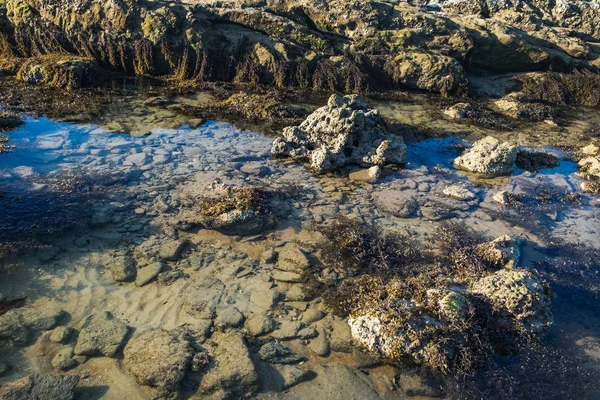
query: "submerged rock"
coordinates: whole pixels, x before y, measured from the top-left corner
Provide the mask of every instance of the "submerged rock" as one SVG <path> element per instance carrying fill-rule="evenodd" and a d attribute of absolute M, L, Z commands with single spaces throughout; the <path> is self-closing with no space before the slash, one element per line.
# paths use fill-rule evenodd
<path fill-rule="evenodd" d="M 487 175 L 510 175 L 514 170 L 517 153 L 517 148 L 507 143 L 502 143 L 493 137 L 489 136 L 474 143 L 470 149 L 454 160 L 455 167 L 471 172 Z"/>
<path fill-rule="evenodd" d="M 136 274 L 136 263 L 134 258 L 129 256 L 119 256 L 112 259 L 109 264 L 110 269 L 114 280 L 118 282 L 122 282 L 129 281 L 135 278 Z"/>
<path fill-rule="evenodd" d="M 560 163 L 560 159 L 555 155 L 545 151 L 540 151 L 529 149 L 523 149 L 518 151 L 516 159 L 516 165 L 517 167 L 527 171 L 538 171 L 542 169 L 557 167 Z"/>
<path fill-rule="evenodd" d="M 157 389 L 162 394 L 172 395 L 179 390 L 180 385 L 189 367 L 193 357 L 193 350 L 190 344 L 183 334 L 179 332 L 171 332 L 158 329 L 143 333 L 132 338 L 125 347 L 123 364 L 128 373 L 132 375 L 139 384 Z"/>
<path fill-rule="evenodd" d="M 408 194 L 401 191 L 391 190 L 383 190 L 373 194 L 374 205 L 380 210 L 399 218 L 409 218 L 415 216 L 419 209 L 419 205 L 415 198 L 412 194 Z"/>
<path fill-rule="evenodd" d="M 406 147 L 401 137 L 393 134 L 385 134 L 383 122 L 377 110 L 369 109 L 364 99 L 356 95 L 342 97 L 334 94 L 329 100 L 327 105 L 318 109 L 298 126 L 284 128 L 283 138 L 277 138 L 273 143 L 271 153 L 276 156 L 308 159 L 310 167 L 316 171 L 321 172 L 333 170 L 348 165 L 356 165 L 367 166 L 391 164 L 403 164 L 406 160 Z"/>
<path fill-rule="evenodd" d="M 54 358 L 52 360 L 52 366 L 59 370 L 65 371 L 75 367 L 79 364 L 73 357 L 74 353 L 73 352 L 73 347 L 66 347 L 55 354 Z"/>
<path fill-rule="evenodd" d="M 109 357 L 114 357 L 123 344 L 129 329 L 124 323 L 117 319 L 107 312 L 87 316 L 78 326 L 80 330 L 74 352 L 77 355 L 94 356 L 99 355 Z"/>
<path fill-rule="evenodd" d="M 51 307 L 26 307 L 10 310 L 0 317 L 0 339 L 5 339 L 9 340 L 16 345 L 24 346 L 30 343 L 35 332 L 42 331 L 46 331 L 55 328 L 61 319 L 66 313 L 61 310 L 52 309 Z"/>
<path fill-rule="evenodd" d="M 79 376 L 73 375 L 69 375 L 57 376 L 53 375 L 36 373 L 6 384 L 0 389 L 0 398 L 4 400 L 21 400 L 25 399 L 38 400 L 70 400 L 74 398 L 74 390 L 79 381 Z"/>
<path fill-rule="evenodd" d="M 546 330 L 553 322 L 553 315 L 551 303 L 551 293 L 549 287 L 543 283 L 537 275 L 530 271 L 518 269 L 503 269 L 481 279 L 473 284 L 470 290 L 472 294 L 480 295 L 491 303 L 493 308 L 503 313 L 496 316 L 497 321 L 506 327 L 510 327 L 514 324 L 519 328 L 534 333 L 540 333 Z"/>
<path fill-rule="evenodd" d="M 290 364 L 297 363 L 304 360 L 305 358 L 295 353 L 287 347 L 279 343 L 275 342 L 268 342 L 261 347 L 259 351 L 259 355 L 262 360 L 274 364 Z"/>

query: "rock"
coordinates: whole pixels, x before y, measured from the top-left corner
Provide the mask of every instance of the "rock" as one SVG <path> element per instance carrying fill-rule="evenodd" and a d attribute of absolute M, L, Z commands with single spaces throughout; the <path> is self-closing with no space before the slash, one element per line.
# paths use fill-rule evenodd
<path fill-rule="evenodd" d="M 29 344 L 32 339 L 35 332 L 53 329 L 66 314 L 64 311 L 54 309 L 51 307 L 25 307 L 8 310 L 5 314 L 0 316 L 0 338 L 11 340 L 16 345 L 23 346 Z"/>
<path fill-rule="evenodd" d="M 578 166 L 580 171 L 584 177 L 589 178 L 600 179 L 600 157 L 596 156 L 584 158 L 579 161 Z"/>
<path fill-rule="evenodd" d="M 279 250 L 278 262 L 277 260 L 276 268 L 282 271 L 287 271 L 296 273 L 300 274 L 310 267 L 310 263 L 305 254 L 296 245 L 292 244 L 288 244 Z"/>
<path fill-rule="evenodd" d="M 176 331 L 167 331 L 160 329 L 156 329 L 134 336 L 125 347 L 123 364 L 127 372 L 133 376 L 140 385 L 147 386 L 158 390 L 161 394 L 171 396 L 178 391 L 193 358 L 193 349 L 183 333 Z"/>
<path fill-rule="evenodd" d="M 51 332 L 51 333 L 49 337 L 52 342 L 57 343 L 64 344 L 68 342 L 70 338 L 74 331 L 72 328 L 68 327 L 61 326 L 56 328 Z"/>
<path fill-rule="evenodd" d="M 128 256 L 119 256 L 112 259 L 109 264 L 113 279 L 118 282 L 121 282 L 133 280 L 135 278 L 137 270 L 135 261 L 132 257 Z"/>
<path fill-rule="evenodd" d="M 543 283 L 537 275 L 530 271 L 517 269 L 503 269 L 483 278 L 472 285 L 470 292 L 489 301 L 494 310 L 501 310 L 505 315 L 499 315 L 495 318 L 499 324 L 509 327 L 514 323 L 521 328 L 533 333 L 540 333 L 546 330 L 553 322 L 553 316 L 551 302 L 551 293 L 549 287 Z"/>
<path fill-rule="evenodd" d="M 241 335 L 234 333 L 220 333 L 213 336 L 210 342 L 206 343 L 207 350 L 215 362 L 202 378 L 199 389 L 199 393 L 208 394 L 223 391 L 227 397 L 248 397 L 259 389 L 259 380 L 247 348 Z"/>
<path fill-rule="evenodd" d="M 293 321 L 283 320 L 278 328 L 273 332 L 272 332 L 270 336 L 276 339 L 285 340 L 289 340 L 298 337 L 298 333 L 302 328 L 302 324 L 297 321 Z"/>
<path fill-rule="evenodd" d="M 504 114 L 512 118 L 519 119 L 528 119 L 536 121 L 552 120 L 554 112 L 551 106 L 535 102 L 530 102 L 522 93 L 511 93 L 494 102 L 494 105 Z"/>
<path fill-rule="evenodd" d="M 438 301 L 439 307 L 441 315 L 451 321 L 460 320 L 466 318 L 467 304 L 465 296 L 459 293 L 451 291 Z"/>
<path fill-rule="evenodd" d="M 500 191 L 493 195 L 492 199 L 497 203 L 505 206 L 510 204 L 511 202 L 511 197 L 512 197 L 510 192 L 503 190 Z"/>
<path fill-rule="evenodd" d="M 320 320 L 324 318 L 325 314 L 324 312 L 312 308 L 307 310 L 302 314 L 302 322 L 309 324 Z"/>
<path fill-rule="evenodd" d="M 159 273 L 163 270 L 164 266 L 161 262 L 155 262 L 138 270 L 135 282 L 136 286 L 140 287 L 145 285 L 149 283 L 156 278 Z"/>
<path fill-rule="evenodd" d="M 583 181 L 580 186 L 583 191 L 595 194 L 600 194 L 600 182 L 596 181 Z"/>
<path fill-rule="evenodd" d="M 442 93 L 453 92 L 466 83 L 466 79 L 462 65 L 454 58 L 443 55 L 438 55 L 423 53 L 410 53 L 406 52 L 389 61 L 388 69 L 393 71 L 393 78 L 395 82 L 410 88 Z"/>
<path fill-rule="evenodd" d="M 59 370 L 65 371 L 73 368 L 79 364 L 73 357 L 73 347 L 67 347 L 57 352 L 52 361 L 52 366 Z"/>
<path fill-rule="evenodd" d="M 173 270 L 169 271 L 162 272 L 158 275 L 157 280 L 160 283 L 164 285 L 168 286 L 172 284 L 177 280 L 183 277 L 184 275 L 182 271 L 178 270 Z"/>
<path fill-rule="evenodd" d="M 385 135 L 383 128 L 383 124 L 378 111 L 368 109 L 365 100 L 355 95 L 342 97 L 337 95 L 331 95 L 327 105 L 318 109 L 313 113 L 299 126 L 284 128 L 283 138 L 277 138 L 273 143 L 271 153 L 275 156 L 282 157 L 305 158 L 309 159 L 310 167 L 319 172 L 334 170 L 346 165 L 357 164 L 362 166 L 392 164 L 404 164 L 406 157 L 406 147 L 401 137 L 393 134 Z"/>
<path fill-rule="evenodd" d="M 291 283 L 301 283 L 306 281 L 305 277 L 298 273 L 293 272 L 281 271 L 276 270 L 272 272 L 272 276 L 275 281 Z"/>
<path fill-rule="evenodd" d="M 75 397 L 74 390 L 79 381 L 79 376 L 73 375 L 66 375 L 58 376 L 36 373 L 5 384 L 0 390 L 0 398 L 4 400 L 22 400 L 26 399 L 37 400 L 71 400 Z"/>
<path fill-rule="evenodd" d="M 557 167 L 560 163 L 560 159 L 556 155 L 543 151 L 539 151 L 527 149 L 517 151 L 516 164 L 517 167 L 524 170 L 536 172 L 542 169 L 553 168 Z"/>
<path fill-rule="evenodd" d="M 348 353 L 352 352 L 353 348 L 353 339 L 351 330 L 348 324 L 344 321 L 336 318 L 333 322 L 333 329 L 330 336 L 330 347 L 332 351 Z"/>
<path fill-rule="evenodd" d="M 287 347 L 279 343 L 271 341 L 264 344 L 260 349 L 258 353 L 262 360 L 269 363 L 274 364 L 290 364 L 297 363 L 304 360 L 304 357 L 297 354 L 292 351 Z"/>
<path fill-rule="evenodd" d="M 443 114 L 452 119 L 465 119 L 469 117 L 469 115 L 473 110 L 470 104 L 466 103 L 458 103 L 443 111 Z"/>
<path fill-rule="evenodd" d="M 317 329 L 317 336 L 311 339 L 308 346 L 311 351 L 315 354 L 321 357 L 327 357 L 330 352 L 330 344 L 328 336 L 326 330 L 321 327 Z"/>
<path fill-rule="evenodd" d="M 150 158 L 148 154 L 141 152 L 143 153 L 138 153 L 132 154 L 126 157 L 124 162 L 123 165 L 134 165 L 140 167 L 144 166 L 150 162 Z"/>
<path fill-rule="evenodd" d="M 41 84 L 69 90 L 96 86 L 103 81 L 102 72 L 96 62 L 83 58 L 70 55 L 59 56 L 54 54 L 46 56 L 34 57 L 24 62 L 17 74 L 18 79 L 30 84 Z"/>
<path fill-rule="evenodd" d="M 398 218 L 409 218 L 415 216 L 419 208 L 419 205 L 416 200 L 412 195 L 400 191 L 392 190 L 383 190 L 373 194 L 373 200 L 375 205 L 379 210 Z"/>
<path fill-rule="evenodd" d="M 188 288 L 184 294 L 184 306 L 188 314 L 201 319 L 211 319 L 215 317 L 216 311 L 216 306 L 220 303 L 225 287 L 225 286 L 220 280 L 212 278 L 206 278 Z"/>
<path fill-rule="evenodd" d="M 248 163 L 243 165 L 240 169 L 241 172 L 261 178 L 271 175 L 272 173 L 271 169 L 263 165 L 262 165 L 255 163 Z"/>
<path fill-rule="evenodd" d="M 459 184 L 453 184 L 455 185 L 450 185 L 444 188 L 443 191 L 444 194 L 453 198 L 464 201 L 472 200 L 476 198 L 476 195 L 468 189 L 465 185 Z"/>
<path fill-rule="evenodd" d="M 198 118 L 193 118 L 189 120 L 188 119 L 188 124 L 191 129 L 196 129 L 200 126 L 204 124 L 206 121 L 202 119 Z"/>
<path fill-rule="evenodd" d="M 431 398 L 440 397 L 443 395 L 443 388 L 440 382 L 425 375 L 425 371 L 418 373 L 404 373 L 399 375 L 399 384 L 400 388 L 405 395 L 411 397 L 417 397 L 415 396 Z"/>
<path fill-rule="evenodd" d="M 377 182 L 381 175 L 381 167 L 377 165 L 367 169 L 356 171 L 349 174 L 349 180 L 370 183 L 372 184 Z"/>
<path fill-rule="evenodd" d="M 302 369 L 295 366 L 284 365 L 282 366 L 277 366 L 276 369 L 280 373 L 283 380 L 283 384 L 280 390 L 285 390 L 290 388 L 300 383 L 310 379 L 315 375 L 312 371 Z"/>
<path fill-rule="evenodd" d="M 498 268 L 515 268 L 519 267 L 520 255 L 520 241 L 507 235 L 503 235 L 490 242 L 484 243 L 478 246 L 477 253 L 483 260 L 491 266 Z"/>
<path fill-rule="evenodd" d="M 180 259 L 182 254 L 187 246 L 188 242 L 187 240 L 169 240 L 160 246 L 159 255 L 160 259 L 164 261 L 176 261 Z"/>
<path fill-rule="evenodd" d="M 274 249 L 268 249 L 261 253 L 260 260 L 262 262 L 266 264 L 270 264 L 275 262 L 277 260 L 278 254 Z"/>
<path fill-rule="evenodd" d="M 589 144 L 589 145 L 582 148 L 581 153 L 582 155 L 587 156 L 595 156 L 600 155 L 600 147 L 594 144 Z"/>
<path fill-rule="evenodd" d="M 273 290 L 269 289 L 262 289 L 264 290 L 259 290 L 252 293 L 250 297 L 250 302 L 264 310 L 271 310 L 276 303 L 279 297 L 279 293 Z"/>
<path fill-rule="evenodd" d="M 231 306 L 219 312 L 215 321 L 215 326 L 222 328 L 234 328 L 239 327 L 243 323 L 245 318 L 239 310 L 235 307 Z"/>
<path fill-rule="evenodd" d="M 303 301 L 307 300 L 309 296 L 307 295 L 305 290 L 302 285 L 292 285 L 285 295 L 286 301 Z"/>
<path fill-rule="evenodd" d="M 487 175 L 510 175 L 514 170 L 514 166 L 516 159 L 517 151 L 516 147 L 507 143 L 501 143 L 492 137 L 489 136 L 474 143 L 470 149 L 454 160 L 455 167 L 471 172 Z"/>
<path fill-rule="evenodd" d="M 257 314 L 246 320 L 245 325 L 246 328 L 251 335 L 256 337 L 272 332 L 275 328 L 276 325 L 274 320 L 270 318 L 263 314 Z"/>
<path fill-rule="evenodd" d="M 80 331 L 77 340 L 74 351 L 76 355 L 94 356 L 99 355 L 109 357 L 114 357 L 123 344 L 128 333 L 128 327 L 124 323 L 117 319 L 107 312 L 91 315 L 83 319 L 78 325 Z"/>

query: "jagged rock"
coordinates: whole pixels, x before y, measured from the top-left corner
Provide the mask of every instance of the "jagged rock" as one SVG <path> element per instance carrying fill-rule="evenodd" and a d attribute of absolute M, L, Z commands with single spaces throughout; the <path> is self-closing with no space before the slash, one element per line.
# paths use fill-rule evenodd
<path fill-rule="evenodd" d="M 507 143 L 501 143 L 495 138 L 489 136 L 474 143 L 471 148 L 466 151 L 461 156 L 454 160 L 455 167 L 480 174 L 489 175 L 510 175 L 514 170 L 514 166 L 516 159 L 517 151 L 516 147 Z"/>
<path fill-rule="evenodd" d="M 262 360 L 274 364 L 290 364 L 297 363 L 304 360 L 304 357 L 297 354 L 292 351 L 287 347 L 279 343 L 275 342 L 268 342 L 262 346 L 259 351 L 259 355 Z"/>
<path fill-rule="evenodd" d="M 530 271 L 518 269 L 503 269 L 481 279 L 473 284 L 470 290 L 472 294 L 480 295 L 491 303 L 495 310 L 500 310 L 507 315 L 497 317 L 498 322 L 508 327 L 514 324 L 520 328 L 533 333 L 540 333 L 547 329 L 553 322 L 553 315 L 551 303 L 551 293 L 549 287 L 543 283 L 537 275 Z"/>
<path fill-rule="evenodd" d="M 490 242 L 484 243 L 478 246 L 477 251 L 478 255 L 487 263 L 498 268 L 515 268 L 519 266 L 520 254 L 520 243 L 518 239 L 505 235 L 497 238 Z"/>
<path fill-rule="evenodd" d="M 458 103 L 443 111 L 444 115 L 452 119 L 464 119 L 468 118 L 473 109 L 470 104 L 466 103 Z"/>
<path fill-rule="evenodd" d="M 334 95 L 329 98 L 327 106 L 322 107 L 317 110 L 298 126 L 285 128 L 283 134 L 283 138 L 279 138 L 274 141 L 271 152 L 274 156 L 300 158 L 307 158 L 312 169 L 321 172 L 332 170 L 351 164 L 357 164 L 362 166 L 392 164 L 404 164 L 406 157 L 406 147 L 401 137 L 394 135 L 386 135 L 383 129 L 383 124 L 377 110 L 369 110 L 363 98 L 356 96 L 342 96 Z"/>
<path fill-rule="evenodd" d="M 439 303 L 440 313 L 446 318 L 450 320 L 455 320 L 464 319 L 466 316 L 466 299 L 463 294 L 452 291 L 440 299 Z"/>
<path fill-rule="evenodd" d="M 475 199 L 476 195 L 472 192 L 464 185 L 458 184 L 453 184 L 455 185 L 450 185 L 444 188 L 443 191 L 444 194 L 453 198 L 466 201 Z"/>
<path fill-rule="evenodd" d="M 419 205 L 416 200 L 411 194 L 407 194 L 400 191 L 392 190 L 383 190 L 373 194 L 373 200 L 376 207 L 380 210 L 399 218 L 409 218 L 415 216 L 415 215 L 419 209 Z"/>
<path fill-rule="evenodd" d="M 27 83 L 34 84 L 42 84 L 67 89 L 76 89 L 95 86 L 102 82 L 102 72 L 98 65 L 92 60 L 82 58 L 68 55 L 62 56 L 51 55 L 34 58 L 25 61 L 17 73 L 17 78 Z"/>
<path fill-rule="evenodd" d="M 552 120 L 553 116 L 553 108 L 547 105 L 528 101 L 521 93 L 511 93 L 494 102 L 495 106 L 504 114 L 515 119 L 529 119 L 537 121 Z"/>
<path fill-rule="evenodd" d="M 99 355 L 109 357 L 114 357 L 123 344 L 127 335 L 129 330 L 126 324 L 117 319 L 107 312 L 91 315 L 83 319 L 78 325 L 79 333 L 75 347 L 74 352 L 77 355 L 94 356 Z"/>
<path fill-rule="evenodd" d="M 392 69 L 395 81 L 404 85 L 410 88 L 424 90 L 432 92 L 445 93 L 455 92 L 463 85 L 467 82 L 462 65 L 455 59 L 449 56 L 420 53 L 405 53 L 392 60 L 388 65 L 388 69 Z"/>
<path fill-rule="evenodd" d="M 211 394 L 217 392 L 226 392 L 223 394 L 233 397 L 245 397 L 257 391 L 259 387 L 259 380 L 242 335 L 233 333 L 226 333 L 216 334 L 205 345 L 214 362 L 202 378 L 199 389 L 199 393 L 204 394 Z"/>
<path fill-rule="evenodd" d="M 0 338 L 10 340 L 16 345 L 23 346 L 29 344 L 32 338 L 34 332 L 53 329 L 66 314 L 64 311 L 54 309 L 50 307 L 23 307 L 25 308 L 12 309 L 0 316 Z"/>
<path fill-rule="evenodd" d="M 160 329 L 156 329 L 134 336 L 125 347 L 123 364 L 127 372 L 133 376 L 139 384 L 156 389 L 162 394 L 171 396 L 179 390 L 180 384 L 185 376 L 194 355 L 192 346 L 181 331 L 167 331 Z"/>
<path fill-rule="evenodd" d="M 25 399 L 36 400 L 71 400 L 75 397 L 74 390 L 79 381 L 79 376 L 73 375 L 66 375 L 58 376 L 36 373 L 6 384 L 0 389 L 0 397 L 4 400 L 21 400 Z"/>
<path fill-rule="evenodd" d="M 584 158 L 579 161 L 578 166 L 581 173 L 586 177 L 594 178 L 596 179 L 600 179 L 600 157 L 596 156 Z"/>
<path fill-rule="evenodd" d="M 136 275 L 136 262 L 132 257 L 128 256 L 119 256 L 112 259 L 109 264 L 110 269 L 114 280 L 118 282 L 131 281 Z"/>

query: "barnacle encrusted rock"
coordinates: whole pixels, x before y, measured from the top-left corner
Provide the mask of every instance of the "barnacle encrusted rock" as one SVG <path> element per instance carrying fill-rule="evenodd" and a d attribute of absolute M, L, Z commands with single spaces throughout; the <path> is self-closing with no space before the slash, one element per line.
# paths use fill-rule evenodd
<path fill-rule="evenodd" d="M 551 304 L 551 293 L 549 287 L 543 283 L 535 273 L 527 270 L 519 269 L 503 269 L 481 279 L 473 284 L 470 290 L 472 294 L 479 295 L 491 303 L 494 310 L 498 313 L 497 320 L 501 325 L 517 327 L 533 333 L 541 333 L 553 323 L 553 314 Z"/>
<path fill-rule="evenodd" d="M 354 164 L 365 166 L 392 164 L 403 164 L 406 160 L 406 146 L 401 136 L 385 133 L 383 123 L 378 111 L 368 108 L 364 99 L 357 95 L 345 96 L 331 95 L 327 105 L 318 109 L 298 126 L 284 128 L 283 138 L 278 138 L 274 141 L 271 152 L 274 156 L 283 157 L 303 158 L 308 159 L 311 168 L 320 172 L 333 170 L 348 165 Z"/>
<path fill-rule="evenodd" d="M 487 175 L 510 175 L 514 170 L 517 153 L 517 147 L 507 143 L 502 143 L 493 137 L 489 136 L 474 143 L 471 148 L 454 160 L 454 167 L 476 173 Z"/>

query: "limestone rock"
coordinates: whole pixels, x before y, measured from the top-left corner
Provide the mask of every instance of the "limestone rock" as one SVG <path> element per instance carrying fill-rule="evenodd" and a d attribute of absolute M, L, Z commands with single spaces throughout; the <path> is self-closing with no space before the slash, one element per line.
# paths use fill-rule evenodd
<path fill-rule="evenodd" d="M 0 389 L 0 398 L 4 400 L 21 400 L 25 399 L 38 400 L 71 400 L 75 397 L 74 390 L 79 381 L 79 376 L 73 375 L 64 375 L 58 376 L 36 373 L 6 384 Z"/>
<path fill-rule="evenodd" d="M 98 314 L 90 315 L 80 322 L 78 326 L 80 330 L 75 347 L 74 352 L 77 355 L 94 356 L 99 355 L 109 357 L 113 357 L 122 346 L 128 333 L 128 327 L 124 323 L 117 319 L 107 312 L 103 312 Z"/>
<path fill-rule="evenodd" d="M 269 310 L 273 308 L 277 301 L 279 297 L 279 293 L 273 290 L 269 289 L 265 289 L 261 290 L 255 291 L 250 295 L 250 302 L 264 310 Z"/>
<path fill-rule="evenodd" d="M 219 312 L 215 321 L 215 326 L 221 328 L 232 328 L 239 327 L 243 323 L 245 318 L 239 310 L 235 307 L 231 306 Z"/>
<path fill-rule="evenodd" d="M 456 199 L 466 201 L 475 199 L 477 196 L 464 185 L 460 184 L 455 184 L 447 186 L 443 189 L 443 193 L 446 195 Z"/>
<path fill-rule="evenodd" d="M 256 337 L 269 333 L 275 329 L 275 321 L 263 314 L 258 314 L 246 320 L 245 325 L 246 328 L 250 334 Z"/>
<path fill-rule="evenodd" d="M 392 134 L 386 135 L 378 111 L 368 109 L 365 100 L 358 96 L 343 96 L 334 95 L 329 98 L 328 105 L 318 109 L 312 114 L 299 126 L 284 128 L 283 138 L 279 138 L 274 141 L 271 152 L 274 156 L 300 158 L 307 158 L 312 169 L 322 172 L 336 169 L 346 165 L 355 164 L 365 166 L 392 164 L 404 164 L 406 157 L 406 147 L 401 137 Z"/>
<path fill-rule="evenodd" d="M 0 316 L 0 338 L 7 339 L 20 346 L 27 345 L 31 340 L 34 332 L 53 329 L 65 315 L 64 311 L 55 309 L 51 307 L 24 307 L 22 308 L 12 309 Z"/>
<path fill-rule="evenodd" d="M 489 136 L 474 143 L 472 147 L 455 160 L 454 164 L 457 168 L 466 170 L 472 172 L 487 175 L 510 175 L 513 171 L 517 153 L 517 148 L 507 143 L 501 143 L 495 138 Z"/>

